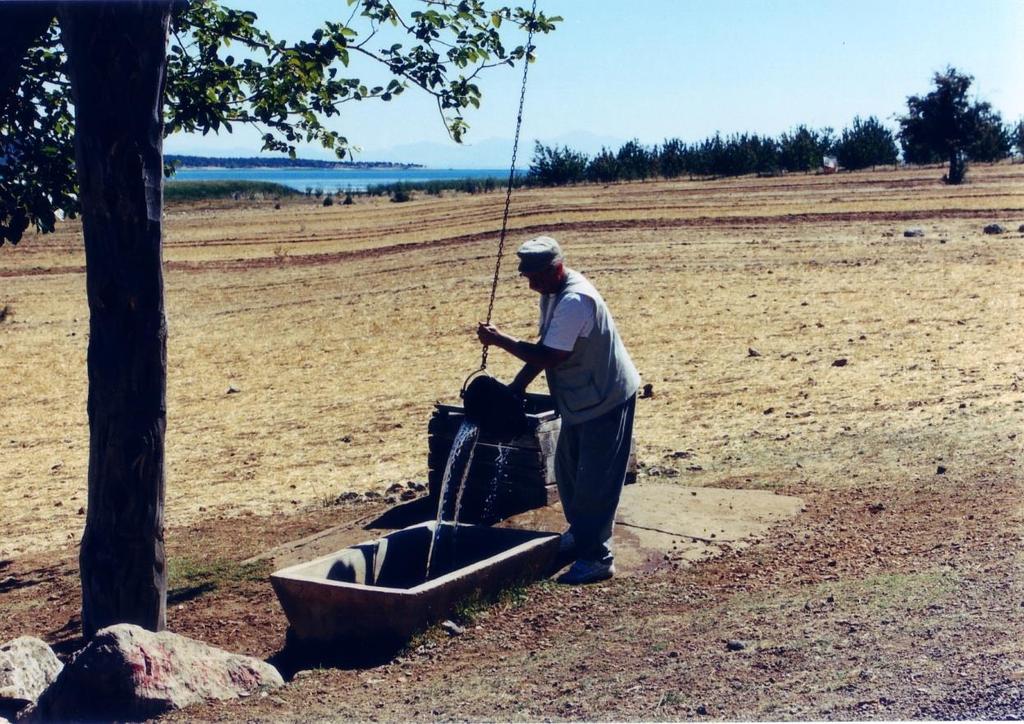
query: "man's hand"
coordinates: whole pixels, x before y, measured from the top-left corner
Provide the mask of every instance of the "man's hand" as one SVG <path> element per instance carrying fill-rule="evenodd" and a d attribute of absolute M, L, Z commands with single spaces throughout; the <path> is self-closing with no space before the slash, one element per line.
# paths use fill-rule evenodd
<path fill-rule="evenodd" d="M 510 339 L 500 329 L 493 325 L 482 322 L 478 324 L 477 334 L 478 338 L 482 344 L 487 345 L 498 346 L 504 348 L 503 341 Z"/>
<path fill-rule="evenodd" d="M 494 325 L 483 323 L 478 323 L 477 335 L 481 343 L 498 347 L 508 352 L 537 370 L 522 385 L 521 390 L 525 388 L 534 377 L 542 370 L 561 364 L 571 355 L 572 351 L 565 351 L 547 347 L 542 344 L 523 341 L 506 334 Z"/>

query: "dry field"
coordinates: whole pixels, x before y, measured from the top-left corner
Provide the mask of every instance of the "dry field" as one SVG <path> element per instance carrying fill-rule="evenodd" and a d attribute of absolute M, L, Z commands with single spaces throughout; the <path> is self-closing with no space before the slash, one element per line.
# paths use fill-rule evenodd
<path fill-rule="evenodd" d="M 807 515 L 746 553 L 643 583 L 573 591 L 541 586 L 531 607 L 511 607 L 471 636 L 441 642 L 371 674 L 336 671 L 303 678 L 274 700 L 203 712 L 202 717 L 497 718 L 892 718 L 1023 715 L 1024 639 L 1021 557 L 1024 346 L 1020 317 L 1024 289 L 1024 164 L 973 168 L 967 186 L 945 187 L 936 168 L 773 179 L 661 182 L 519 192 L 513 199 L 510 245 L 543 232 L 562 241 L 570 265 L 586 273 L 603 292 L 653 397 L 639 401 L 636 436 L 643 475 L 700 486 L 772 489 L 806 498 Z M 167 519 L 178 554 L 204 549 L 241 560 L 269 543 L 332 521 L 337 495 L 426 478 L 426 426 L 434 401 L 454 399 L 464 378 L 480 364 L 474 324 L 485 314 L 503 196 L 492 194 L 322 207 L 309 200 L 205 203 L 167 208 L 166 281 L 169 328 Z M 57 640 L 76 603 L 72 562 L 83 519 L 87 454 L 85 353 L 88 329 L 79 227 L 69 222 L 57 233 L 0 249 L 0 380 L 0 564 L 24 577 L 47 568 L 64 582 L 33 592 L 0 585 L 23 625 L 39 614 L 44 589 L 63 618 L 28 632 L 0 622 L 0 639 L 31 632 Z M 281 644 L 242 622 L 233 629 L 201 606 L 174 626 L 266 656 Z M 504 264 L 494 321 L 525 337 L 533 331 L 536 300 L 514 273 L 514 261 Z M 245 589 L 235 594 L 275 616 L 269 586 Z M 507 379 L 516 367 L 500 350 L 491 356 L 491 371 Z M 723 651 L 724 637 L 758 642 L 738 654 Z M 1010 229 L 998 237 L 981 233 L 993 221 Z M 400 692 L 381 704 L 380 681 Z M 922 238 L 903 238 L 911 226 L 925 230 Z"/>

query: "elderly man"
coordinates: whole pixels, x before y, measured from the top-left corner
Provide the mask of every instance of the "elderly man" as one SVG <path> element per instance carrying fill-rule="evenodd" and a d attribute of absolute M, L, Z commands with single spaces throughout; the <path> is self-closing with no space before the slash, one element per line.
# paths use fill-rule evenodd
<path fill-rule="evenodd" d="M 611 542 L 614 519 L 625 477 L 631 443 L 636 394 L 641 380 L 620 338 L 611 315 L 601 295 L 583 275 L 564 266 L 562 250 L 553 238 L 542 236 L 523 243 L 518 250 L 520 272 L 540 296 L 539 342 L 535 343 L 513 338 L 493 325 L 479 324 L 479 341 L 507 351 L 526 363 L 509 387 L 521 394 L 543 370 L 562 423 L 556 453 L 556 482 L 569 528 L 561 537 L 560 549 L 574 554 L 577 560 L 560 579 L 564 583 L 581 584 L 605 579 L 615 575 Z"/>

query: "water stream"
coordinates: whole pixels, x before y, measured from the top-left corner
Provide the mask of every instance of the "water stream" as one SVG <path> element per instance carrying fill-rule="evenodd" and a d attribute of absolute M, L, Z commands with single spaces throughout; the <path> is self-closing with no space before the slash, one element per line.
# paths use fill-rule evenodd
<path fill-rule="evenodd" d="M 468 420 L 464 420 L 456 433 L 446 465 L 440 488 L 435 526 L 427 557 L 425 580 L 429 580 L 436 546 L 442 534 L 445 504 L 448 497 L 450 484 L 453 478 L 457 480 L 456 486 L 455 527 L 461 505 L 464 485 L 470 469 L 477 440 L 479 436 L 479 427 Z"/>
<path fill-rule="evenodd" d="M 505 476 L 505 467 L 508 461 L 509 453 L 513 447 L 498 443 L 494 475 L 491 481 L 484 500 L 481 511 L 481 520 L 485 521 L 489 521 L 497 498 L 499 485 L 504 482 Z"/>
<path fill-rule="evenodd" d="M 495 462 L 495 471 L 486 490 L 485 497 L 479 513 L 479 521 L 484 524 L 490 524 L 490 515 L 497 497 L 499 483 L 504 479 L 504 470 L 511 447 L 497 443 L 497 452 Z M 463 483 L 457 492 L 454 510 L 452 537 L 451 543 L 453 552 L 456 549 L 464 494 L 467 486 Z"/>

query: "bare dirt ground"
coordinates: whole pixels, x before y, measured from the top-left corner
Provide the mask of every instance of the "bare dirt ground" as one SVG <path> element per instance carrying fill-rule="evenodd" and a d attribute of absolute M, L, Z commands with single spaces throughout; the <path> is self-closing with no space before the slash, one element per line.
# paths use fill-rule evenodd
<path fill-rule="evenodd" d="M 572 265 L 588 274 L 603 292 L 653 396 L 638 405 L 637 438 L 641 480 L 775 491 L 802 497 L 806 511 L 748 548 L 701 563 L 578 589 L 540 583 L 463 614 L 465 635 L 429 631 L 394 660 L 372 666 L 314 669 L 266 697 L 182 712 L 181 719 L 838 719 L 999 718 L 1024 716 L 1024 618 L 1021 441 L 1024 401 L 1020 315 L 1024 285 L 1024 166 L 975 167 L 966 187 L 944 187 L 937 169 L 523 191 L 514 198 L 512 243 L 544 231 L 562 240 Z M 283 644 L 285 622 L 260 566 L 239 563 L 270 546 L 385 509 L 390 485 L 425 479 L 427 421 L 435 399 L 451 400 L 480 357 L 472 329 L 485 310 L 502 198 L 494 194 L 323 208 L 309 200 L 212 203 L 168 208 L 166 261 L 170 361 L 167 477 L 172 629 L 238 651 L 271 657 Z M 87 443 L 84 360 L 88 325 L 78 227 L 69 223 L 59 233 L 0 250 L 0 371 L 0 522 L 0 639 L 39 634 L 67 653 L 77 646 L 76 548 L 83 516 Z M 535 301 L 506 264 L 494 319 L 526 337 L 534 326 Z M 509 377 L 516 365 L 498 353 L 490 367 Z M 993 221 L 1011 230 L 995 237 L 981 233 Z"/>

